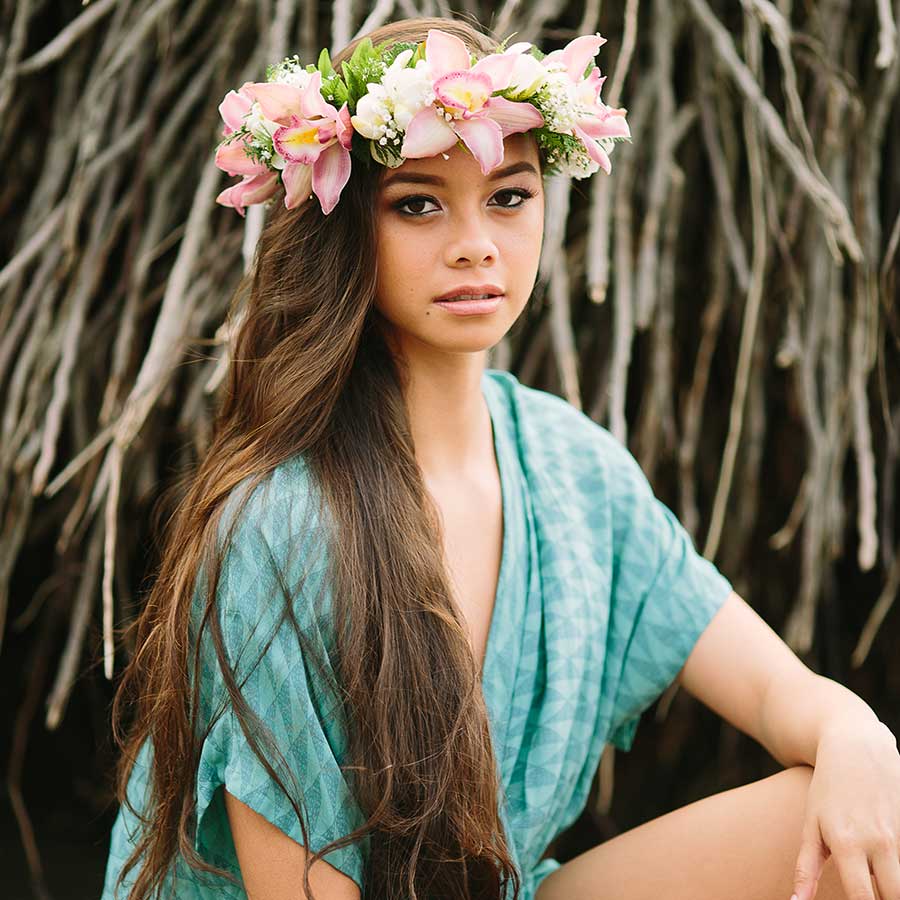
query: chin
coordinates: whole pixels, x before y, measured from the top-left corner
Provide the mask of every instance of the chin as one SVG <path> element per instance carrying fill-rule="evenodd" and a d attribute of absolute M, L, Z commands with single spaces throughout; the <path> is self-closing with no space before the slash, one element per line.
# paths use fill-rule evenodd
<path fill-rule="evenodd" d="M 477 353 L 485 351 L 498 343 L 509 330 L 509 324 L 505 321 L 490 321 L 488 317 L 467 317 L 454 321 L 434 324 L 426 330 L 419 329 L 410 336 L 414 341 L 438 350 L 451 353 Z"/>
<path fill-rule="evenodd" d="M 490 349 L 500 342 L 514 324 L 523 309 L 518 309 L 515 315 L 497 313 L 459 317 L 445 314 L 441 308 L 435 308 L 424 320 L 406 321 L 395 320 L 391 323 L 393 333 L 401 344 L 411 348 L 418 344 L 436 350 L 452 353 L 478 353 Z"/>
<path fill-rule="evenodd" d="M 434 348 L 453 353 L 478 353 L 486 351 L 497 344 L 505 336 L 506 331 L 499 332 L 494 329 L 482 328 L 472 328 L 470 334 L 451 337 L 431 337 L 426 341 Z"/>

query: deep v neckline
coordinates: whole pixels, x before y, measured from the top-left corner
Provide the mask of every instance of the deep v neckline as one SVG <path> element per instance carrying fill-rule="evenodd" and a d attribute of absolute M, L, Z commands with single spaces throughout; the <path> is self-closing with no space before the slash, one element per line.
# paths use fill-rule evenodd
<path fill-rule="evenodd" d="M 540 595 L 538 574 L 533 565 L 536 537 L 531 522 L 530 502 L 520 458 L 517 412 L 507 392 L 507 376 L 500 370 L 487 369 L 482 378 L 482 388 L 491 418 L 493 444 L 500 480 L 503 517 L 503 530 L 499 574 L 481 674 L 481 688 L 491 727 L 492 741 L 497 762 L 497 773 L 505 793 L 515 770 L 516 745 L 508 739 L 520 726 L 510 724 L 521 715 L 521 705 L 516 702 L 516 689 L 519 681 L 523 650 L 529 637 L 526 633 L 529 607 Z M 505 801 L 499 804 L 505 827 L 506 810 Z"/>
<path fill-rule="evenodd" d="M 480 678 L 483 690 L 492 672 L 492 662 L 498 638 L 497 633 L 503 614 L 500 605 L 504 603 L 511 562 L 512 519 L 510 475 L 505 457 L 504 434 L 499 411 L 494 405 L 497 401 L 494 391 L 494 385 L 488 383 L 489 376 L 485 373 L 482 377 L 482 392 L 488 409 L 492 433 L 492 442 L 500 483 L 502 515 L 502 527 L 501 558 L 481 670 Z"/>

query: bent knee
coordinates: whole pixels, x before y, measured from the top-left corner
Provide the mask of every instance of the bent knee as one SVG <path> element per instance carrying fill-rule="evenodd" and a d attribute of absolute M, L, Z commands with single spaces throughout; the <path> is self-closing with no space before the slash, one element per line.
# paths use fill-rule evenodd
<path fill-rule="evenodd" d="M 786 774 L 790 777 L 805 779 L 808 783 L 814 771 L 814 767 L 806 764 L 799 764 L 793 766 L 787 767 L 780 773 L 776 774 Z"/>
<path fill-rule="evenodd" d="M 805 802 L 814 769 L 811 765 L 800 765 L 790 766 L 771 776 L 784 786 L 785 790 L 797 795 L 796 799 L 801 802 L 801 810 Z"/>
<path fill-rule="evenodd" d="M 773 816 L 777 819 L 787 820 L 785 824 L 790 827 L 799 829 L 804 811 L 810 783 L 814 770 L 810 765 L 796 765 L 788 767 L 756 783 L 761 786 L 768 781 L 762 792 L 772 806 Z"/>
<path fill-rule="evenodd" d="M 790 766 L 766 778 L 704 798 L 625 832 L 585 852 L 548 875 L 538 887 L 537 900 L 560 900 L 596 896 L 598 884 L 603 887 L 602 895 L 617 900 L 649 900 L 664 896 L 673 900 L 695 900 L 699 897 L 734 896 L 735 885 L 741 885 L 742 896 L 751 900 L 790 897 L 793 883 L 793 871 L 800 842 L 803 819 L 813 767 L 806 765 Z"/>

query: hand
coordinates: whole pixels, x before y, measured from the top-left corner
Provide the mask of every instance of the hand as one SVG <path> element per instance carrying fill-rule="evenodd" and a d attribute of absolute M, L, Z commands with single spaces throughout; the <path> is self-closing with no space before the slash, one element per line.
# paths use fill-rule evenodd
<path fill-rule="evenodd" d="M 819 741 L 814 769 L 807 796 L 801 845 L 794 874 L 794 890 L 797 900 L 812 900 L 825 862 L 832 854 L 846 897 L 856 900 L 877 900 L 872 882 L 874 878 L 880 900 L 900 900 L 900 758 L 895 737 L 882 722 L 855 719 L 844 723 L 834 723 Z"/>

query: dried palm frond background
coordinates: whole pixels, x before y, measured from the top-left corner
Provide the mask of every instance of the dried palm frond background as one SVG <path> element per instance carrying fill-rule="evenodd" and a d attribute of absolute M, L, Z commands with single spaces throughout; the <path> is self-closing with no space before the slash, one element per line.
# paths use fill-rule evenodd
<path fill-rule="evenodd" d="M 134 614 L 154 565 L 150 509 L 174 466 L 204 451 L 230 339 L 221 327 L 231 291 L 252 254 L 264 211 L 252 207 L 245 221 L 213 200 L 230 180 L 212 164 L 222 125 L 216 107 L 229 88 L 264 77 L 266 63 L 297 52 L 306 63 L 386 20 L 415 15 L 460 15 L 549 50 L 597 29 L 608 39 L 598 56 L 607 104 L 626 106 L 635 142 L 615 147 L 612 176 L 548 182 L 545 249 L 533 302 L 491 357 L 491 365 L 512 370 L 523 382 L 561 394 L 628 444 L 661 496 L 739 591 L 813 668 L 851 686 L 897 732 L 900 689 L 897 508 L 900 402 L 897 262 L 900 239 L 899 0 L 611 0 L 481 3 L 379 0 L 373 7 L 336 0 L 331 6 L 298 0 L 0 0 L 0 213 L 0 614 L 3 765 L 10 805 L 0 817 L 5 896 L 98 896 L 113 815 L 106 779 L 112 761 L 107 707 L 128 649 L 113 637 Z M 769 774 L 779 768 L 762 749 L 679 691 L 669 690 L 646 716 L 630 755 L 605 755 L 585 814 L 551 849 L 559 859 L 700 796 Z"/>

